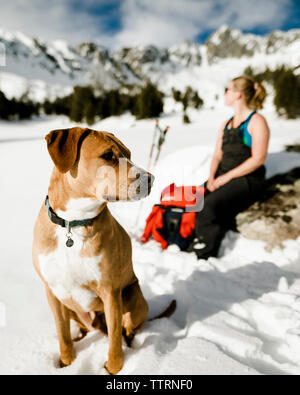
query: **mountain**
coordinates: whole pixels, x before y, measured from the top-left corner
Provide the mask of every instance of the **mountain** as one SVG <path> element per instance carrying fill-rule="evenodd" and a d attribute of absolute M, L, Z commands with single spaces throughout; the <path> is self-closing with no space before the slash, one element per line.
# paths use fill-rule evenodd
<path fill-rule="evenodd" d="M 71 46 L 67 42 L 59 40 L 48 42 L 27 36 L 20 32 L 11 33 L 0 29 L 0 45 L 5 48 L 6 62 L 5 68 L 0 64 L 0 89 L 9 97 L 18 97 L 25 95 L 37 101 L 64 95 L 72 91 L 73 85 L 91 83 L 100 90 L 119 89 L 125 90 L 141 86 L 149 80 L 159 85 L 159 88 L 168 94 L 172 87 L 182 90 L 189 85 L 196 89 L 209 105 L 217 104 L 224 85 L 234 76 L 242 73 L 249 64 L 257 70 L 262 70 L 268 66 L 274 68 L 283 64 L 293 67 L 300 65 L 300 29 L 292 30 L 287 32 L 275 31 L 267 36 L 247 34 L 223 25 L 209 37 L 207 41 L 201 45 L 187 41 L 166 49 L 150 45 L 110 50 L 101 45 L 91 42 L 86 42 L 76 46 Z"/>
<path fill-rule="evenodd" d="M 229 58 L 252 57 L 256 54 L 268 55 L 273 54 L 282 54 L 289 46 L 292 52 L 292 46 L 296 43 L 298 44 L 298 49 L 300 49 L 300 29 L 295 30 L 291 30 L 287 32 L 275 31 L 265 37 L 252 34 L 243 34 L 240 30 L 232 29 L 225 25 L 223 25 L 209 38 L 205 44 L 207 48 L 207 55 L 209 63 L 212 63 L 220 59 Z"/>

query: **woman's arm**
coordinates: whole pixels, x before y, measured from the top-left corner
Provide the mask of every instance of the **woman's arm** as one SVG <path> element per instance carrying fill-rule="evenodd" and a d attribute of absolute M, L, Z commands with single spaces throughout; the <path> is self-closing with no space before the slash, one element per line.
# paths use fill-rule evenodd
<path fill-rule="evenodd" d="M 225 126 L 227 122 L 224 122 L 221 126 L 219 130 L 215 149 L 211 162 L 209 179 L 211 182 L 214 178 L 220 162 L 222 159 L 223 155 L 222 146 L 222 142 L 224 130 Z"/>
<path fill-rule="evenodd" d="M 240 165 L 223 175 L 219 177 L 215 180 L 214 185 L 218 188 L 231 180 L 231 179 L 241 177 L 250 173 L 254 171 L 262 165 L 263 165 L 266 159 L 267 155 L 269 139 L 270 135 L 270 131 L 266 121 L 264 117 L 259 114 L 255 114 L 252 119 L 251 123 L 249 125 L 249 131 L 252 136 L 252 142 L 251 157 L 249 158 Z"/>

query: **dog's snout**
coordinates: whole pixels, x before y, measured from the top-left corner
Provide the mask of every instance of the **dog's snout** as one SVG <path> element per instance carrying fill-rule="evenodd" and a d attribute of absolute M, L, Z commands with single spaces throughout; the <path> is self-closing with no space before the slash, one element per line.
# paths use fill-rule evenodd
<path fill-rule="evenodd" d="M 148 183 L 149 187 L 152 187 L 154 180 L 155 177 L 152 174 L 148 173 L 144 173 L 142 176 L 142 180 L 144 183 Z"/>
<path fill-rule="evenodd" d="M 131 187 L 129 193 L 132 193 L 131 198 L 131 200 L 138 200 L 144 198 L 150 194 L 154 181 L 154 176 L 150 173 L 144 170 L 138 169 L 142 171 L 139 171 L 137 175 L 136 173 L 135 179 L 131 184 L 133 188 L 133 190 Z"/>

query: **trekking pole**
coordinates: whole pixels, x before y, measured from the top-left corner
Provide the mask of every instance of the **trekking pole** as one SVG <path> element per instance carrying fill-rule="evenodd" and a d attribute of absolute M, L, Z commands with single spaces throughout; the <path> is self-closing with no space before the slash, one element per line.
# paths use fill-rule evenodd
<path fill-rule="evenodd" d="M 160 154 L 162 146 L 165 140 L 166 135 L 170 127 L 168 125 L 163 132 L 160 128 L 160 132 L 161 132 L 160 138 L 158 142 L 158 150 L 154 163 L 154 167 L 155 167 L 158 161 Z"/>
<path fill-rule="evenodd" d="M 153 139 L 150 152 L 148 164 L 147 169 L 148 173 L 149 172 L 151 164 L 152 157 L 154 150 L 156 138 L 159 126 L 158 123 L 159 122 L 156 118 L 155 123 L 155 127 L 154 132 Z M 138 213 L 135 224 L 135 229 L 138 225 L 139 219 L 140 217 L 143 204 L 143 200 L 142 200 L 139 205 Z"/>
<path fill-rule="evenodd" d="M 147 168 L 148 172 L 150 169 L 152 157 L 155 145 L 156 136 L 158 131 L 159 126 L 158 125 L 158 120 L 155 120 L 155 128 L 154 132 L 152 145 L 151 147 L 149 159 Z"/>
<path fill-rule="evenodd" d="M 150 170 L 152 158 L 156 144 L 158 132 L 160 133 L 159 141 L 160 141 L 162 132 L 161 128 L 159 126 L 159 122 L 156 118 L 155 122 L 155 126 L 151 148 L 149 158 L 147 169 L 148 173 Z M 138 226 L 139 219 L 141 214 L 143 203 L 143 199 L 140 203 L 138 211 L 138 214 L 136 219 L 135 228 Z M 158 145 L 159 143 L 159 142 L 157 143 Z"/>
<path fill-rule="evenodd" d="M 155 142 L 158 130 L 160 134 L 158 142 L 157 143 L 157 147 L 158 151 L 154 162 L 154 167 L 155 167 L 159 157 L 161 148 L 165 140 L 165 137 L 170 127 L 168 126 L 163 130 L 160 128 L 158 120 L 155 120 L 155 129 L 154 133 L 153 142 L 151 148 L 148 166 L 147 171 L 150 171 L 150 169 L 152 157 L 154 151 L 154 147 L 156 146 Z M 140 204 L 136 221 L 135 225 L 135 229 L 138 225 L 138 224 L 143 204 L 143 199 L 140 203 Z"/>

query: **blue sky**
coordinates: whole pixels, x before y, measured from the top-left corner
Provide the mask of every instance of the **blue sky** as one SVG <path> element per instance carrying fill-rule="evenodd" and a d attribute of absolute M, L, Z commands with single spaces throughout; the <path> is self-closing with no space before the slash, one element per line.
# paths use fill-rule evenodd
<path fill-rule="evenodd" d="M 165 47 L 181 42 L 186 39 L 202 43 L 213 31 L 225 23 L 231 27 L 258 34 L 266 34 L 276 29 L 288 30 L 292 28 L 300 28 L 300 0 L 294 0 L 47 0 L 10 0 L 10 2 L 0 2 L 0 27 L 12 31 L 18 30 L 26 34 L 47 40 L 62 39 L 75 44 L 83 41 L 92 40 L 100 43 L 108 47 L 122 47 L 140 44 L 152 44 Z"/>

